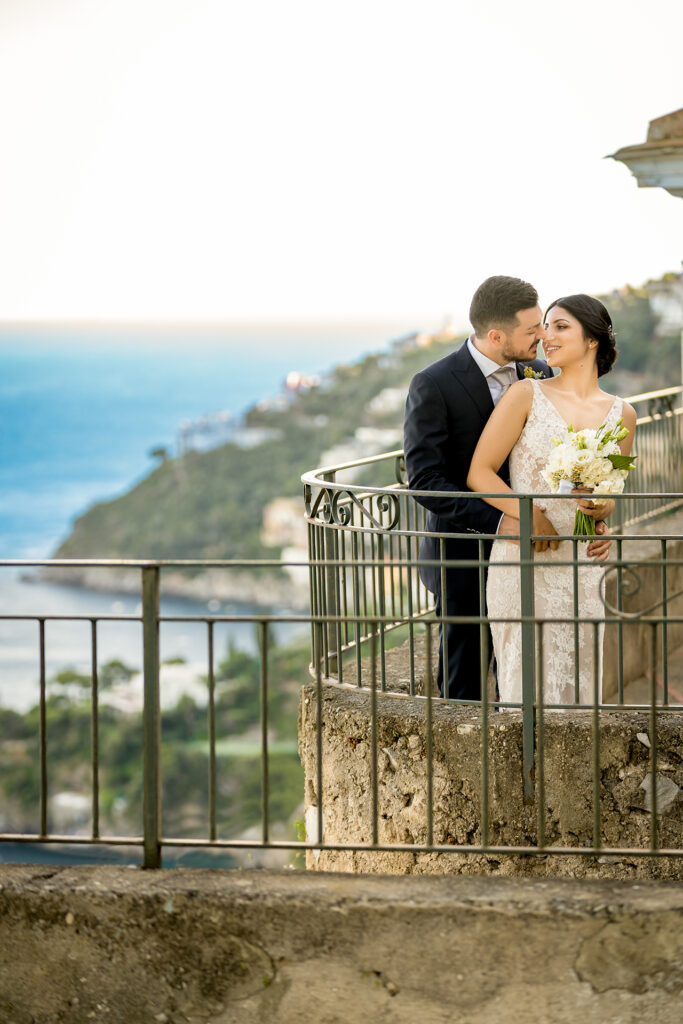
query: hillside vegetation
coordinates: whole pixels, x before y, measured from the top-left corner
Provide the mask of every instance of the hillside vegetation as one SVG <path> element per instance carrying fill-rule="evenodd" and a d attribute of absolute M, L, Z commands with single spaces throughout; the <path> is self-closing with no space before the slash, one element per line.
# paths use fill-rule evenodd
<path fill-rule="evenodd" d="M 95 505 L 75 522 L 72 533 L 55 554 L 60 557 L 129 557 L 219 559 L 278 556 L 279 550 L 265 547 L 260 538 L 263 507 L 275 497 L 301 495 L 300 474 L 319 465 L 321 453 L 351 437 L 358 426 L 393 427 L 400 447 L 402 407 L 385 414 L 369 411 L 368 402 L 386 387 L 406 391 L 412 374 L 458 345 L 463 340 L 436 335 L 426 347 L 396 346 L 390 352 L 371 355 L 354 364 L 337 366 L 319 386 L 298 394 L 286 409 L 251 408 L 246 417 L 246 425 L 266 427 L 280 432 L 279 437 L 246 450 L 231 443 L 207 452 L 191 452 L 167 460 L 121 498 Z M 677 333 L 656 338 L 657 319 L 649 301 L 647 289 L 627 288 L 604 298 L 610 309 L 617 332 L 620 353 L 616 371 L 603 381 L 604 387 L 627 394 L 650 387 L 663 387 L 680 378 L 680 338 Z"/>

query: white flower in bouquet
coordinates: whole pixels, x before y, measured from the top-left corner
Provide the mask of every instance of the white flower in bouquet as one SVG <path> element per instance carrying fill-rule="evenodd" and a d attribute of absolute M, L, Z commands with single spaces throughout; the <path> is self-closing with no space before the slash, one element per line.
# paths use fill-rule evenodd
<path fill-rule="evenodd" d="M 618 443 L 629 433 L 620 417 L 614 429 L 607 430 L 605 423 L 596 430 L 587 428 L 576 432 L 570 423 L 565 438 L 553 440 L 554 447 L 541 474 L 553 492 L 568 494 L 580 487 L 605 495 L 622 493 L 628 473 L 633 468 L 636 456 L 622 456 Z M 595 535 L 595 520 L 578 509 L 576 515 L 574 529 L 574 536 L 589 537 Z M 610 499 L 603 497 L 594 499 L 595 505 L 604 505 Z"/>

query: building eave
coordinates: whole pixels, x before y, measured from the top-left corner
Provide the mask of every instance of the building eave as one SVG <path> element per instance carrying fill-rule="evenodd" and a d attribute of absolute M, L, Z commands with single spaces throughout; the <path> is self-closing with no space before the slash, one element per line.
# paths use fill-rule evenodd
<path fill-rule="evenodd" d="M 678 133 L 678 125 L 669 137 L 661 137 L 663 133 L 661 128 L 668 118 L 661 118 L 653 123 L 658 125 L 660 130 L 656 133 L 650 132 L 647 141 L 641 144 L 623 147 L 609 157 L 626 164 L 636 178 L 639 187 L 662 187 L 672 195 L 683 198 L 683 136 Z M 653 138 L 654 133 L 660 137 Z M 670 119 L 674 115 L 666 115 Z"/>

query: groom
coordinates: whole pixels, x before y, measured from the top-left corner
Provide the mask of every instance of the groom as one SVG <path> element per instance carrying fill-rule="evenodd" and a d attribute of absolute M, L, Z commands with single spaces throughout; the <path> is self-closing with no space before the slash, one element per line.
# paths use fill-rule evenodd
<path fill-rule="evenodd" d="M 466 481 L 473 452 L 492 410 L 510 385 L 528 372 L 542 378 L 554 376 L 545 362 L 535 358 L 544 333 L 538 295 L 533 286 L 515 277 L 493 276 L 482 283 L 471 300 L 470 319 L 475 333 L 457 350 L 418 372 L 410 383 L 404 422 L 404 445 L 406 470 L 410 489 L 442 492 L 443 496 L 416 499 L 429 510 L 425 530 L 430 533 L 470 533 L 474 538 L 445 540 L 446 560 L 478 560 L 480 547 L 475 534 L 519 534 L 519 523 L 476 497 L 456 499 L 450 492 L 467 491 Z M 448 678 L 447 694 L 449 698 L 480 700 L 480 628 L 478 624 L 447 624 Z M 446 595 L 441 594 L 441 567 L 421 565 L 420 573 L 423 583 L 436 596 L 436 616 L 480 616 L 480 583 L 478 567 L 450 568 L 445 571 Z M 442 557 L 439 537 L 424 537 L 420 547 L 420 559 L 437 561 Z M 548 539 L 535 542 L 538 549 L 557 545 L 553 525 L 546 519 Z M 445 695 L 442 641 L 437 677 L 441 695 Z M 588 553 L 597 557 L 607 541 L 597 541 L 590 544 Z M 500 468 L 500 475 L 509 483 L 507 462 Z M 483 555 L 488 560 L 492 541 L 485 541 Z"/>

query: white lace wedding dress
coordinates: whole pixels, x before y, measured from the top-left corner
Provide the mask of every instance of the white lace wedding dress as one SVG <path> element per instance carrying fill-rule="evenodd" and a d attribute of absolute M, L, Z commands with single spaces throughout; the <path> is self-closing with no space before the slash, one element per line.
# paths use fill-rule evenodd
<path fill-rule="evenodd" d="M 594 626 L 589 623 L 568 622 L 544 626 L 543 631 L 543 704 L 591 704 L 594 699 Z M 511 486 L 514 491 L 529 494 L 549 492 L 549 487 L 540 475 L 552 447 L 552 438 L 562 436 L 568 425 L 543 391 L 543 384 L 532 379 L 533 399 L 529 417 L 509 457 Z M 560 541 L 557 549 L 534 553 L 534 615 L 539 618 L 572 620 L 574 612 L 574 567 L 555 564 L 572 560 L 573 541 Z M 519 564 L 520 552 L 519 545 L 498 538 L 492 545 L 487 586 L 487 609 L 490 620 L 521 616 L 521 586 Z M 497 664 L 500 701 L 521 703 L 522 682 L 521 628 L 519 624 L 491 621 L 491 627 Z M 605 565 L 587 558 L 587 544 L 581 541 L 578 545 L 578 614 L 583 619 L 602 618 L 605 614 L 598 587 Z M 559 535 L 572 535 L 576 507 L 575 500 L 563 498 L 545 501 L 547 515 Z M 606 420 L 608 427 L 613 427 L 621 414 L 622 400 L 615 398 Z M 604 626 L 598 626 L 598 675 L 600 700 L 602 679 L 602 653 Z M 575 667 L 575 647 L 578 651 L 578 676 Z M 537 653 L 537 686 L 541 667 Z"/>

